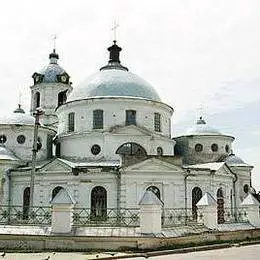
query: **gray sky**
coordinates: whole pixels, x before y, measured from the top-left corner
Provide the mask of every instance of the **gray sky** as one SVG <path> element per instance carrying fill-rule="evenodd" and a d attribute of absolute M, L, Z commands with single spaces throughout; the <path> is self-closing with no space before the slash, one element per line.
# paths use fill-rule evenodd
<path fill-rule="evenodd" d="M 211 125 L 220 129 L 224 132 L 236 136 L 234 152 L 255 167 L 253 174 L 253 184 L 260 190 L 260 121 L 257 117 L 257 113 L 260 109 L 260 4 L 260 0 L 157 0 L 127 0 L 79 0 L 67 1 L 9 0 L 1 3 L 0 27 L 1 36 L 0 61 L 1 81 L 0 114 L 11 112 L 17 106 L 20 91 L 23 107 L 28 110 L 30 101 L 30 91 L 29 87 L 32 83 L 31 75 L 48 64 L 48 55 L 53 47 L 52 35 L 57 34 L 56 49 L 60 56 L 60 64 L 68 72 L 75 87 L 88 76 L 96 71 L 108 61 L 108 54 L 106 49 L 113 41 L 112 27 L 115 19 L 119 24 L 117 32 L 118 43 L 123 49 L 121 56 L 122 64 L 152 84 L 160 95 L 163 101 L 174 107 L 175 111 L 173 118 L 173 135 L 179 134 L 196 121 L 198 115 L 202 114 Z"/>

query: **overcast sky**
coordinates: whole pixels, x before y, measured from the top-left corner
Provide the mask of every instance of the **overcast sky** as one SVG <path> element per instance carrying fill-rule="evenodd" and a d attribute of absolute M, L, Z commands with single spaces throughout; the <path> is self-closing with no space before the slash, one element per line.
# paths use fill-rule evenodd
<path fill-rule="evenodd" d="M 260 1 L 242 0 L 141 0 L 99 0 L 84 0 L 62 1 L 46 0 L 42 1 L 32 0 L 15 1 L 10 0 L 1 2 L 0 28 L 1 36 L 0 60 L 1 82 L 0 109 L 2 115 L 16 109 L 20 92 L 23 107 L 29 111 L 31 78 L 32 74 L 48 64 L 48 55 L 53 47 L 52 35 L 57 34 L 56 49 L 60 56 L 59 63 L 71 77 L 74 87 L 105 64 L 108 59 L 107 47 L 112 44 L 113 36 L 112 27 L 115 20 L 119 25 L 117 32 L 118 43 L 122 48 L 121 63 L 152 84 L 163 100 L 175 109 L 173 120 L 173 135 L 179 134 L 194 123 L 199 115 L 203 115 L 207 122 L 226 133 L 237 136 L 233 151 L 247 162 L 255 166 L 253 173 L 253 185 L 260 190 L 260 120 L 257 114 L 260 108 Z"/>

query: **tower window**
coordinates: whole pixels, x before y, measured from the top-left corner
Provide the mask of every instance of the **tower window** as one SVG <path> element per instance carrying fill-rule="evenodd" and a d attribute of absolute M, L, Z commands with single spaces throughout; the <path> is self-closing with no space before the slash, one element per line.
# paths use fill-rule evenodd
<path fill-rule="evenodd" d="M 19 135 L 17 138 L 17 142 L 20 144 L 26 143 L 25 142 L 26 139 L 24 135 Z"/>
<path fill-rule="evenodd" d="M 59 106 L 65 103 L 67 98 L 66 94 L 67 90 L 64 90 L 66 91 L 59 92 L 58 97 L 58 106 Z"/>
<path fill-rule="evenodd" d="M 163 155 L 163 151 L 162 147 L 157 147 L 157 155 L 162 156 Z"/>
<path fill-rule="evenodd" d="M 129 125 L 136 125 L 136 111 L 134 110 L 126 110 L 126 126 Z"/>
<path fill-rule="evenodd" d="M 75 114 L 76 113 L 72 112 L 68 114 L 68 130 L 69 132 L 73 132 L 75 127 Z"/>
<path fill-rule="evenodd" d="M 154 113 L 154 131 L 159 132 L 161 132 L 161 115 L 158 113 Z"/>
<path fill-rule="evenodd" d="M 34 109 L 40 107 L 40 93 L 38 92 L 36 92 L 34 96 Z"/>
<path fill-rule="evenodd" d="M 93 129 L 103 129 L 103 110 L 94 110 L 93 113 Z"/>

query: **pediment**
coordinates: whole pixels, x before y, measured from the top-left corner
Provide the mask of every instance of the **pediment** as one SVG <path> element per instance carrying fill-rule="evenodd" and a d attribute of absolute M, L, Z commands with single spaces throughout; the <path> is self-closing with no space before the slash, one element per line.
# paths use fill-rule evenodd
<path fill-rule="evenodd" d="M 131 125 L 127 126 L 118 126 L 114 127 L 111 129 L 111 133 L 121 135 L 151 135 L 151 132 L 146 129 L 138 127 L 139 126 L 134 125 Z"/>
<path fill-rule="evenodd" d="M 133 171 L 152 172 L 183 172 L 183 169 L 180 167 L 163 161 L 159 159 L 153 158 L 152 158 L 144 161 L 130 166 L 125 169 L 125 171 Z"/>
<path fill-rule="evenodd" d="M 72 168 L 70 166 L 63 162 L 58 159 L 56 159 L 42 167 L 38 172 L 40 173 L 55 172 L 67 173 L 72 171 Z"/>

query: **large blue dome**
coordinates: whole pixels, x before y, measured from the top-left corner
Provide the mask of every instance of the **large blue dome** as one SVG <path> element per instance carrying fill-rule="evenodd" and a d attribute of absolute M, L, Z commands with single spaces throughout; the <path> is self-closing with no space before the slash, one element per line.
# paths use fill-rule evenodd
<path fill-rule="evenodd" d="M 91 76 L 84 81 L 77 87 L 72 91 L 67 100 L 67 101 L 71 101 L 75 100 L 84 99 L 91 97 L 113 96 L 114 97 L 129 97 L 142 98 L 157 101 L 161 101 L 160 97 L 154 89 L 149 83 L 142 79 L 138 76 L 126 70 L 121 69 L 117 68 L 112 68 L 103 70 Z"/>

